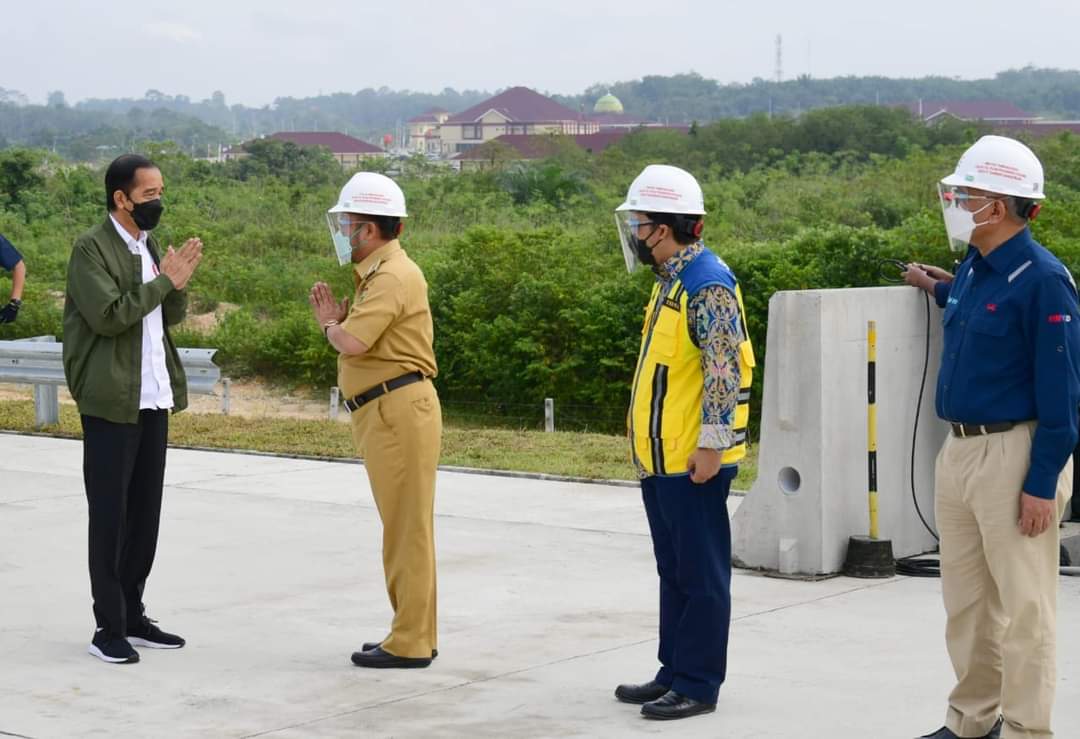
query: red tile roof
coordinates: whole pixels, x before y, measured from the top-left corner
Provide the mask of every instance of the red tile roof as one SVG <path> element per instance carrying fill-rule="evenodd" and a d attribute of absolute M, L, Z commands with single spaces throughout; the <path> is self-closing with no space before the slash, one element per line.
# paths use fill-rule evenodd
<path fill-rule="evenodd" d="M 475 122 L 490 110 L 494 110 L 505 116 L 511 121 L 519 123 L 544 123 L 562 121 L 576 121 L 583 118 L 582 114 L 526 87 L 513 87 L 493 97 L 449 118 L 447 124 L 465 124 Z"/>
<path fill-rule="evenodd" d="M 1080 121 L 1034 121 L 1018 122 L 1007 122 L 995 124 L 994 128 L 1004 132 L 1015 134 L 1028 134 L 1034 136 L 1048 136 L 1068 132 L 1080 136 Z"/>
<path fill-rule="evenodd" d="M 293 143 L 300 147 L 311 146 L 320 146 L 328 148 L 333 154 L 366 154 L 385 153 L 384 149 L 345 134 L 334 132 L 280 132 L 272 134 L 270 138 Z"/>
<path fill-rule="evenodd" d="M 1010 102 L 1001 100 L 945 101 L 936 101 L 924 100 L 901 105 L 916 115 L 921 115 L 924 120 L 946 113 L 963 120 L 1029 120 L 1036 117 Z"/>
<path fill-rule="evenodd" d="M 568 140 L 590 153 L 602 152 L 627 134 L 626 130 L 600 133 L 565 136 L 541 135 L 503 135 L 485 144 L 474 147 L 456 157 L 457 160 L 482 161 L 490 159 L 493 147 L 488 144 L 496 142 L 512 147 L 522 159 L 541 159 L 555 154 L 561 141 Z"/>

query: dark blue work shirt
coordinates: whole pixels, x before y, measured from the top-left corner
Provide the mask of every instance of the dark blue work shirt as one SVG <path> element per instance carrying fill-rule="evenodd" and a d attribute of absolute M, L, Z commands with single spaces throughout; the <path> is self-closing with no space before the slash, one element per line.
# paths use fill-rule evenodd
<path fill-rule="evenodd" d="M 1057 478 L 1077 444 L 1080 397 L 1080 317 L 1075 282 L 1059 260 L 1034 240 L 1026 228 L 984 258 L 972 247 L 951 284 L 939 283 L 934 293 L 939 305 L 945 308 L 943 353 L 937 388 L 936 409 L 941 419 L 969 424 L 1037 421 L 1024 492 L 1046 499 L 1055 498 Z"/>
<path fill-rule="evenodd" d="M 22 256 L 8 240 L 2 235 L 0 235 L 0 265 L 4 270 L 11 271 L 22 260 Z"/>

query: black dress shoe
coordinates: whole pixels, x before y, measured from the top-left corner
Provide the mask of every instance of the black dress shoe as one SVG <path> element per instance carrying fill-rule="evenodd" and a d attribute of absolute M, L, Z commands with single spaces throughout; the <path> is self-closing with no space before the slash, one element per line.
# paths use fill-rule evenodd
<path fill-rule="evenodd" d="M 647 703 L 642 706 L 641 713 L 645 718 L 657 720 L 671 720 L 680 719 L 702 714 L 714 712 L 717 704 L 702 703 L 671 690 L 658 699 Z"/>
<path fill-rule="evenodd" d="M 354 664 L 361 667 L 376 668 L 426 668 L 432 663 L 431 658 L 416 658 L 400 657 L 389 653 L 379 647 L 370 650 L 353 653 L 351 659 Z"/>
<path fill-rule="evenodd" d="M 615 697 L 622 702 L 634 704 L 642 704 L 657 700 L 670 690 L 669 686 L 664 686 L 654 680 L 640 685 L 628 684 L 619 685 L 615 691 Z"/>
<path fill-rule="evenodd" d="M 366 652 L 371 651 L 375 649 L 380 647 L 382 642 L 369 642 L 362 644 L 361 651 Z M 432 659 L 437 658 L 439 653 L 437 649 L 432 649 Z"/>
<path fill-rule="evenodd" d="M 917 738 L 920 739 L 963 739 L 946 727 L 943 727 L 936 732 Z M 988 733 L 975 739 L 1000 739 L 1003 723 L 1003 718 L 999 717 L 997 721 Z"/>

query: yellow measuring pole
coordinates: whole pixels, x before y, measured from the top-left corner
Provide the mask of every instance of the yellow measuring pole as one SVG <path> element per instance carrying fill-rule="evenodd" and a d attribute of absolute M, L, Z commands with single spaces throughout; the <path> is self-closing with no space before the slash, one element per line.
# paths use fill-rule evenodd
<path fill-rule="evenodd" d="M 869 508 L 869 538 L 878 539 L 879 530 L 878 525 L 877 455 L 876 369 L 876 348 L 877 337 L 875 321 L 869 321 L 867 337 L 868 345 L 868 486 Z"/>

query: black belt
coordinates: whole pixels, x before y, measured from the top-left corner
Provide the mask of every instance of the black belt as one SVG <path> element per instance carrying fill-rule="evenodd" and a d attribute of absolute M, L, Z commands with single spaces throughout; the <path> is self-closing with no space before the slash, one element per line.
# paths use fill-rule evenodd
<path fill-rule="evenodd" d="M 954 436 L 961 438 L 965 438 L 973 436 L 979 436 L 1008 431 L 1012 429 L 1017 425 L 1013 422 L 1006 422 L 987 424 L 965 424 L 952 422 L 950 423 Z"/>
<path fill-rule="evenodd" d="M 367 403 L 389 392 L 426 379 L 422 372 L 417 371 L 394 378 L 344 401 L 344 405 L 350 412 L 354 412 Z"/>

